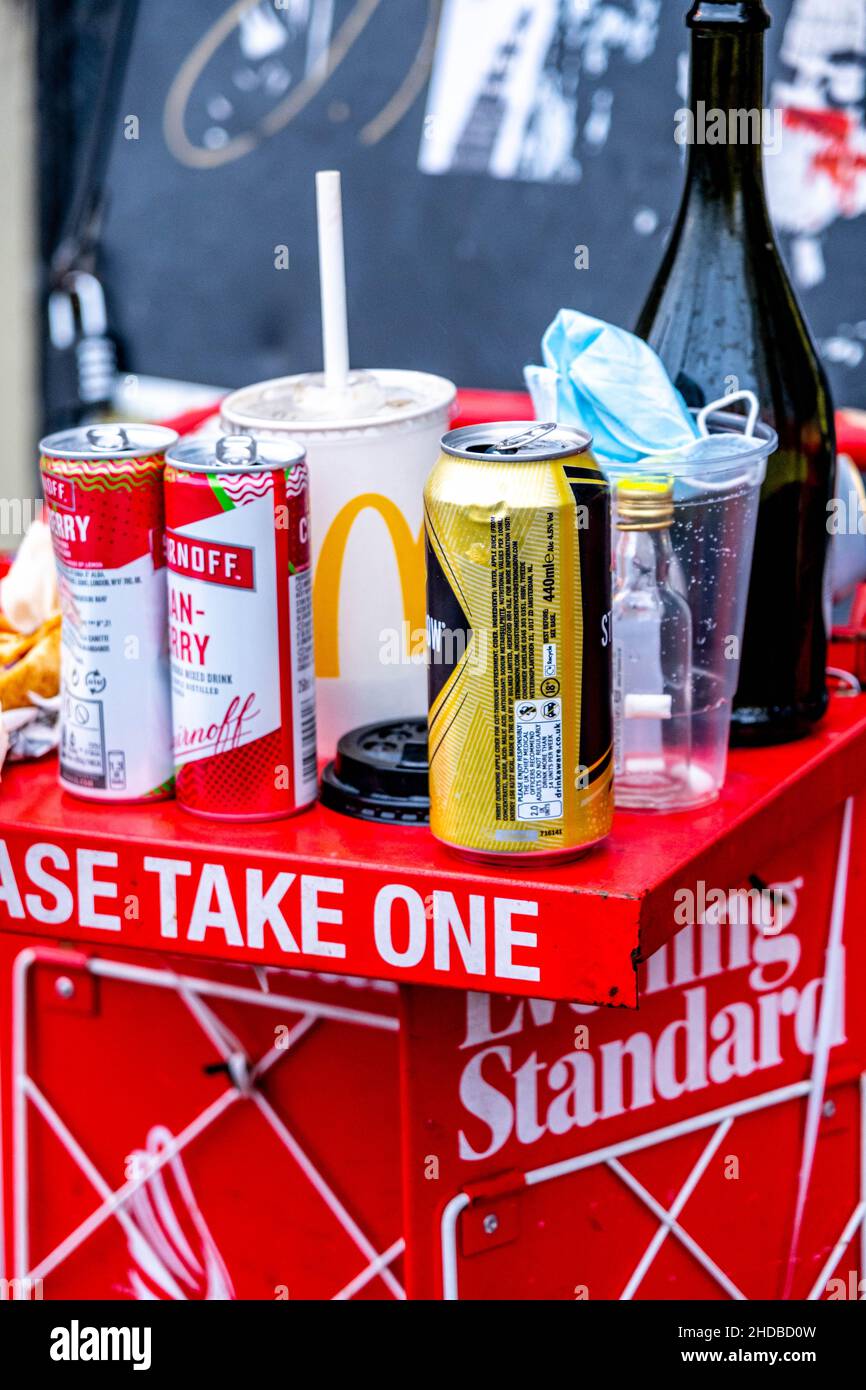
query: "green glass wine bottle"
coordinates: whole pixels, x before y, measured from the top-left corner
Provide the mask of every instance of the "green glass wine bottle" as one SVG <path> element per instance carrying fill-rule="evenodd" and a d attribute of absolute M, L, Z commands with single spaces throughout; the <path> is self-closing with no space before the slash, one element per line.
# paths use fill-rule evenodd
<path fill-rule="evenodd" d="M 678 113 L 675 139 L 689 145 L 686 186 L 672 236 L 636 329 L 657 351 L 689 405 L 701 405 L 738 389 L 751 389 L 761 402 L 762 416 L 779 432 L 779 450 L 770 458 L 761 500 L 731 737 L 735 744 L 781 743 L 806 735 L 827 709 L 824 578 L 828 547 L 828 509 L 835 473 L 835 430 L 829 386 L 779 250 L 767 208 L 763 174 L 764 142 L 779 131 L 780 113 L 763 111 L 764 33 L 772 20 L 761 0 L 697 0 L 685 19 L 692 32 L 690 113 Z"/>

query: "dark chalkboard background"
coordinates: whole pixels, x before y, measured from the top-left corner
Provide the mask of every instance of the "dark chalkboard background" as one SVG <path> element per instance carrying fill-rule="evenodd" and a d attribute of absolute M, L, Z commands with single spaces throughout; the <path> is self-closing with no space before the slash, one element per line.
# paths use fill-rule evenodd
<path fill-rule="evenodd" d="M 686 0 L 449 0 L 274 0 L 250 7 L 217 0 L 142 0 L 107 167 L 108 207 L 98 261 L 128 370 L 232 386 L 321 364 L 313 172 L 325 166 L 343 170 L 353 363 L 433 369 L 469 386 L 514 387 L 526 361 L 537 359 L 540 334 L 560 305 L 572 305 L 631 327 L 659 258 L 683 182 L 681 152 L 673 140 L 674 112 L 682 103 Z M 795 124 L 779 186 L 786 195 L 781 227 L 788 259 L 819 282 L 800 291 L 833 377 L 838 403 L 866 405 L 866 341 L 864 75 L 866 0 L 767 0 L 775 18 L 769 39 L 770 100 L 818 109 L 820 120 Z M 471 94 L 471 115 L 439 174 L 419 171 L 419 155 L 442 164 L 442 130 Z M 494 152 L 503 118 L 518 130 L 526 115 L 519 157 Z M 330 33 L 331 62 L 345 54 L 324 82 L 315 45 Z M 553 150 L 564 114 L 571 122 L 564 158 Z M 269 115 L 280 128 L 260 139 L 248 135 Z M 429 58 L 435 53 L 436 100 L 430 108 Z M 588 249 L 589 269 L 575 269 L 575 246 Z M 91 22 L 94 6 L 80 1 L 79 28 Z M 275 269 L 280 246 L 288 249 L 289 269 Z M 297 106 L 293 118 L 280 122 L 281 102 Z M 535 43 L 535 65 L 525 66 L 526 48 Z"/>

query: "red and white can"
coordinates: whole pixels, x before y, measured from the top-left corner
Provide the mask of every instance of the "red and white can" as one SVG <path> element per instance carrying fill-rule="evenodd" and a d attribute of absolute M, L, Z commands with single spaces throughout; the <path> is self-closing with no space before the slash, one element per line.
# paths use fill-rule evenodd
<path fill-rule="evenodd" d="M 62 607 L 60 783 L 66 790 L 85 798 L 115 802 L 153 800 L 171 796 L 173 779 L 167 626 L 163 480 L 164 450 L 178 439 L 175 431 L 150 425 L 114 424 L 55 433 L 40 442 L 41 468 L 47 520 L 52 533 Z"/>
<path fill-rule="evenodd" d="M 292 442 L 257 444 L 249 435 L 182 442 L 168 452 L 165 471 L 166 555 L 169 577 L 169 624 L 176 792 L 179 803 L 196 814 L 230 820 L 270 820 L 293 814 L 314 802 L 317 793 L 314 677 L 307 467 L 303 447 Z"/>

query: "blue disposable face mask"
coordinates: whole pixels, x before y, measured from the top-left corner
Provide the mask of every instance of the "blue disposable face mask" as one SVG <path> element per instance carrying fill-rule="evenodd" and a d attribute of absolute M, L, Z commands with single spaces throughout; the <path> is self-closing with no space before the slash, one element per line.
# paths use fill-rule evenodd
<path fill-rule="evenodd" d="M 562 309 L 547 329 L 542 340 L 543 367 L 529 366 L 524 373 L 538 419 L 557 419 L 560 423 L 578 426 L 593 435 L 593 448 L 600 458 L 632 463 L 653 455 L 686 448 L 699 437 L 698 427 L 655 352 L 645 342 L 628 332 L 575 310 Z"/>

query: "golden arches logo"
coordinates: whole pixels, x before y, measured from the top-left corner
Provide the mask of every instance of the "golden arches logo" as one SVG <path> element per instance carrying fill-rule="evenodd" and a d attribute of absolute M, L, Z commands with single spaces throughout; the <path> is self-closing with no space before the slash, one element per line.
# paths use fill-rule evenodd
<path fill-rule="evenodd" d="M 334 519 L 320 550 L 313 586 L 314 637 L 316 675 L 333 679 L 340 675 L 339 648 L 340 593 L 346 546 L 353 527 L 359 515 L 370 508 L 377 512 L 387 528 L 396 558 L 401 587 L 404 618 L 409 624 L 410 632 L 423 627 L 425 619 L 425 573 L 423 524 L 416 539 L 401 509 L 391 499 L 378 494 L 369 493 L 360 495 L 344 506 Z"/>

